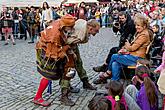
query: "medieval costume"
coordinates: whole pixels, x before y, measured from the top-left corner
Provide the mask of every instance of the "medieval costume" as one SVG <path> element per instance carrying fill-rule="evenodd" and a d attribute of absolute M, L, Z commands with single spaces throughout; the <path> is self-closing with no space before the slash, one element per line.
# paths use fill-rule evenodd
<path fill-rule="evenodd" d="M 61 81 L 61 79 L 63 79 L 69 82 L 70 80 L 73 76 L 71 75 L 70 77 L 70 70 L 74 70 L 71 68 L 74 68 L 74 54 L 71 49 L 70 45 L 66 44 L 67 37 L 65 33 L 64 35 L 64 29 L 65 27 L 69 27 L 72 29 L 75 23 L 75 18 L 70 15 L 65 15 L 60 19 L 53 22 L 52 23 L 52 24 L 43 31 L 41 32 L 41 36 L 39 41 L 38 41 L 36 45 L 37 61 L 37 68 L 38 72 L 44 77 L 41 80 L 39 88 L 37 93 L 33 101 L 34 103 L 39 105 L 46 106 L 51 105 L 49 104 L 51 103 L 44 100 L 43 101 L 42 94 L 48 85 L 49 80 L 56 80 L 60 79 L 60 86 L 62 82 L 64 84 L 63 85 L 61 89 L 62 91 L 61 102 L 65 104 L 66 105 L 70 105 L 70 106 L 74 105 L 74 101 L 73 103 L 69 98 L 68 100 L 68 91 L 69 83 L 66 83 Z"/>

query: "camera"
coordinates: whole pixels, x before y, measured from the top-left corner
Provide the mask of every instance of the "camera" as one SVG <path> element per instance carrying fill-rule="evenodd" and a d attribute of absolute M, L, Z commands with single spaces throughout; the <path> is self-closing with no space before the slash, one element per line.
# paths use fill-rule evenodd
<path fill-rule="evenodd" d="M 114 21 L 113 26 L 112 28 L 114 33 L 117 33 L 118 32 L 120 27 L 120 23 L 119 22 L 115 22 Z"/>

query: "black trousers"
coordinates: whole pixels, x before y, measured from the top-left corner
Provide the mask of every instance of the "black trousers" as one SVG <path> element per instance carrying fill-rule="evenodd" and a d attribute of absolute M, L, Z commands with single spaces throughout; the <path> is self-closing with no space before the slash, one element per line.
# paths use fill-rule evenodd
<path fill-rule="evenodd" d="M 108 65 L 111 59 L 111 56 L 114 54 L 118 53 L 118 52 L 120 49 L 120 47 L 112 47 L 110 50 L 108 55 L 106 59 L 106 62 Z"/>

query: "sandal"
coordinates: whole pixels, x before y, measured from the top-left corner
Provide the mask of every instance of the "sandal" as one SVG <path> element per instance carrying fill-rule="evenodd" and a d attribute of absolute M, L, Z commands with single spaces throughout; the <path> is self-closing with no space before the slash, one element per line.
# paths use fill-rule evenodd
<path fill-rule="evenodd" d="M 98 76 L 102 79 L 111 79 L 112 75 L 113 74 L 109 71 L 107 71 L 102 73 Z"/>
<path fill-rule="evenodd" d="M 36 98 L 35 100 L 34 98 L 32 102 L 37 105 L 40 105 L 46 107 L 50 105 L 52 103 L 44 100 L 42 99 L 44 98 L 40 98 L 36 100 Z M 43 100 L 43 101 L 42 102 L 42 100 Z"/>

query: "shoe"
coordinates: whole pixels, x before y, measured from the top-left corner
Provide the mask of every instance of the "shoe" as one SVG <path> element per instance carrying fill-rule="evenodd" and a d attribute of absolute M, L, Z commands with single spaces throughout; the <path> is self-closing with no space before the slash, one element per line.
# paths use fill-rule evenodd
<path fill-rule="evenodd" d="M 109 71 L 108 71 L 101 73 L 99 76 L 99 78 L 94 80 L 93 83 L 96 84 L 103 84 L 107 83 L 107 79 L 111 79 L 112 75 L 113 74 Z"/>
<path fill-rule="evenodd" d="M 75 87 L 70 87 L 70 92 L 73 93 L 79 93 L 80 91 L 80 89 Z"/>
<path fill-rule="evenodd" d="M 60 99 L 61 103 L 65 105 L 66 106 L 74 106 L 75 105 L 75 101 L 74 103 L 71 99 L 68 98 L 68 93 L 69 93 L 67 88 L 62 88 L 62 94 Z"/>
<path fill-rule="evenodd" d="M 40 105 L 46 107 L 50 105 L 51 103 L 42 99 L 43 98 L 40 98 L 36 100 L 36 98 L 35 100 L 34 98 L 32 102 L 37 105 Z"/>
<path fill-rule="evenodd" d="M 13 41 L 13 45 L 16 45 L 15 41 L 14 43 Z"/>
<path fill-rule="evenodd" d="M 27 40 L 27 38 L 26 36 L 24 40 Z"/>
<path fill-rule="evenodd" d="M 90 84 L 88 80 L 86 79 L 88 78 L 84 78 L 83 80 L 82 78 L 83 86 L 84 89 L 93 90 L 97 90 L 97 88 Z"/>
<path fill-rule="evenodd" d="M 27 43 L 30 44 L 34 43 L 34 41 L 30 41 L 30 42 Z"/>
<path fill-rule="evenodd" d="M 107 83 L 107 79 L 103 79 L 100 78 L 96 79 L 92 82 L 95 84 L 106 84 Z"/>
<path fill-rule="evenodd" d="M 8 43 L 6 43 L 3 45 L 8 45 Z"/>
<path fill-rule="evenodd" d="M 103 64 L 102 66 L 94 67 L 93 68 L 94 71 L 97 72 L 106 72 L 107 70 L 107 65 Z"/>

